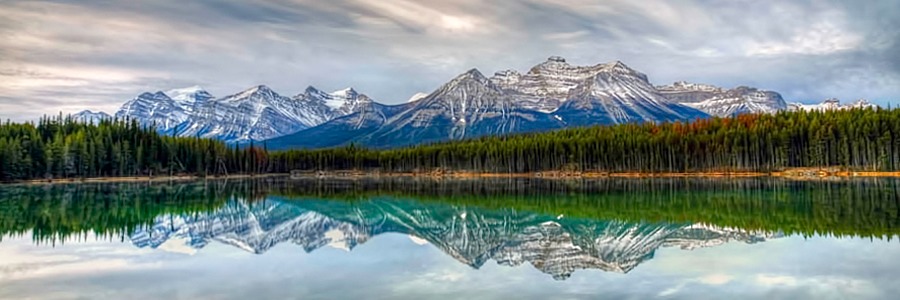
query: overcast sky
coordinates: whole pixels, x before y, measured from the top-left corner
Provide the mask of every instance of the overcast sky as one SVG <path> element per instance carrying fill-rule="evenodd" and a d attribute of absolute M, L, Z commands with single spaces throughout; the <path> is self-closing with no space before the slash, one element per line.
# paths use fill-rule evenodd
<path fill-rule="evenodd" d="M 216 96 L 225 96 L 262 83 L 284 95 L 293 96 L 310 84 L 328 91 L 351 86 L 382 103 L 401 103 L 417 92 L 430 92 L 456 75 L 474 67 L 489 75 L 506 68 L 523 71 L 553 55 L 565 56 L 570 63 L 584 65 L 619 60 L 648 75 L 655 85 L 685 80 L 729 87 L 748 85 L 781 92 L 788 101 L 817 102 L 832 96 L 848 101 L 864 97 L 882 105 L 900 100 L 900 1 L 760 1 L 756 0 L 632 1 L 549 0 L 459 1 L 350 0 L 120 1 L 89 0 L 71 1 L 0 0 L 0 119 L 24 120 L 61 111 L 68 113 L 90 108 L 112 113 L 125 101 L 142 92 L 200 85 Z"/>

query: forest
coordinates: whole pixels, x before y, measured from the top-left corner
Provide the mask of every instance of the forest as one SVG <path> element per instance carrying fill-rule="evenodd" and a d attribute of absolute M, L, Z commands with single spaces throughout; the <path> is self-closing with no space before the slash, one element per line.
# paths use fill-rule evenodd
<path fill-rule="evenodd" d="M 175 175 L 186 174 L 203 176 L 212 175 L 226 175 L 230 173 L 266 173 L 265 148 L 229 146 L 219 141 L 193 137 L 173 137 L 160 134 L 151 127 L 142 126 L 133 120 L 103 120 L 96 124 L 79 122 L 71 117 L 70 116 L 44 117 L 36 123 L 0 123 L 0 181 L 9 181 L 33 179 Z"/>
<path fill-rule="evenodd" d="M 774 171 L 800 167 L 841 167 L 853 170 L 891 171 L 900 168 L 900 109 L 854 109 L 834 111 L 785 111 L 774 114 L 747 114 L 729 118 L 699 119 L 691 122 L 655 123 L 636 123 L 568 129 L 550 132 L 489 137 L 424 145 L 398 149 L 376 150 L 351 146 L 321 150 L 298 150 L 270 153 L 268 169 L 278 172 L 293 170 L 345 170 L 350 169 L 385 172 L 429 172 L 435 170 L 505 173 L 522 173 L 548 171 L 639 172 Z"/>
<path fill-rule="evenodd" d="M 746 114 L 728 118 L 699 119 L 689 122 L 653 123 L 635 123 L 577 128 L 548 132 L 485 137 L 391 149 L 369 149 L 351 145 L 339 148 L 277 151 L 267 151 L 264 142 L 241 146 L 227 145 L 218 141 L 194 137 L 175 137 L 163 135 L 132 120 L 105 120 L 95 124 L 84 124 L 65 116 L 45 117 L 35 123 L 0 123 L 0 181 L 35 179 L 129 176 L 154 176 L 184 174 L 203 176 L 237 174 L 286 173 L 293 171 L 348 170 L 389 173 L 431 172 L 436 170 L 501 173 L 521 173 L 551 171 L 597 172 L 640 172 L 773 171 L 802 167 L 840 167 L 852 170 L 893 171 L 900 169 L 900 109 L 863 109 L 820 111 L 785 111 L 774 114 Z"/>

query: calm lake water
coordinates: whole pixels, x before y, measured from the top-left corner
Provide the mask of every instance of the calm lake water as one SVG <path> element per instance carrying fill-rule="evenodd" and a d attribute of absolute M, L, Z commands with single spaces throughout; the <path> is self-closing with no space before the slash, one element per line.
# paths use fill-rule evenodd
<path fill-rule="evenodd" d="M 376 181 L 267 179 L 248 181 L 212 181 L 181 183 L 127 183 L 30 186 L 0 186 L 0 299 L 550 299 L 896 299 L 900 293 L 900 180 L 882 179 L 828 181 L 667 179 L 592 180 L 558 181 L 527 179 L 459 180 L 399 179 Z"/>

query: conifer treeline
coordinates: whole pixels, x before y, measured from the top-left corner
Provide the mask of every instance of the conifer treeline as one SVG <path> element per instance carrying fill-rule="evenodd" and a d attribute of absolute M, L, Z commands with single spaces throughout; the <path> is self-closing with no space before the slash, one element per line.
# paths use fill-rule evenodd
<path fill-rule="evenodd" d="M 228 147 L 224 143 L 209 139 L 165 136 L 158 133 L 152 128 L 143 127 L 134 121 L 104 120 L 96 124 L 86 124 L 69 117 L 44 117 L 35 124 L 31 123 L 20 124 L 7 122 L 0 125 L 0 181 L 7 181 L 29 179 L 173 175 L 179 174 L 204 175 L 235 173 L 257 173 L 265 171 L 266 163 L 265 151 L 256 147 Z"/>
<path fill-rule="evenodd" d="M 294 169 L 309 170 L 356 169 L 395 172 L 427 172 L 437 169 L 511 173 L 557 170 L 611 172 L 768 171 L 797 167 L 820 167 L 839 166 L 857 170 L 900 170 L 900 109 L 887 110 L 875 108 L 840 111 L 780 112 L 776 114 L 742 115 L 732 118 L 699 119 L 692 122 L 626 124 L 567 129 L 551 132 L 493 137 L 418 146 L 400 149 L 375 151 L 351 146 L 337 149 L 280 152 L 272 154 L 270 170 L 283 172 Z"/>
<path fill-rule="evenodd" d="M 515 173 L 557 170 L 611 172 L 769 171 L 795 167 L 823 167 L 838 166 L 858 170 L 900 170 L 900 110 L 856 109 L 844 111 L 797 112 L 704 119 L 691 122 L 627 124 L 568 129 L 550 132 L 491 137 L 384 150 L 367 149 L 355 146 L 316 150 L 266 151 L 264 146 L 239 147 L 208 139 L 164 136 L 133 121 L 105 120 L 95 125 L 79 123 L 69 117 L 44 118 L 35 124 L 0 123 L 0 181 L 47 178 L 190 174 L 203 176 L 243 173 L 286 173 L 292 170 L 355 170 L 389 172 L 427 172 L 437 169 L 461 171 Z"/>

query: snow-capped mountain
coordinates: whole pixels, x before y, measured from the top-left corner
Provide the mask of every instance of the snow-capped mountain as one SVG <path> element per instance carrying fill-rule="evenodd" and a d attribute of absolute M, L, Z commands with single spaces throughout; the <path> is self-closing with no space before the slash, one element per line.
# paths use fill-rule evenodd
<path fill-rule="evenodd" d="M 302 93 L 290 98 L 280 95 L 264 85 L 260 85 L 232 95 L 217 99 L 208 92 L 197 86 L 153 93 L 145 93 L 124 104 L 116 116 L 136 119 L 146 125 L 154 125 L 163 133 L 184 136 L 196 136 L 214 138 L 233 143 L 241 143 L 253 140 L 263 140 L 284 135 L 315 126 L 338 117 L 354 112 L 358 103 L 372 100 L 350 88 L 331 93 L 326 93 L 310 86 Z"/>
<path fill-rule="evenodd" d="M 112 116 L 102 111 L 94 112 L 90 110 L 84 110 L 74 114 L 70 115 L 75 119 L 81 122 L 97 124 L 102 120 L 111 119 Z"/>
<path fill-rule="evenodd" d="M 657 87 L 661 94 L 671 102 L 674 102 L 700 110 L 710 115 L 724 117 L 745 113 L 772 113 L 787 109 L 787 104 L 779 93 L 768 91 L 764 91 L 749 87 L 742 86 L 731 89 L 725 89 L 711 85 L 691 83 L 680 81 L 672 84 Z"/>
<path fill-rule="evenodd" d="M 788 109 L 837 109 L 847 107 L 872 107 L 867 101 L 844 106 L 831 101 L 819 105 L 787 104 L 779 93 L 743 86 L 727 89 L 709 85 L 680 81 L 669 85 L 653 86 L 646 75 L 618 61 L 587 66 L 570 65 L 563 57 L 553 56 L 522 73 L 514 70 L 498 71 L 489 79 L 476 69 L 463 73 L 428 94 L 417 93 L 404 103 L 396 105 L 380 104 L 350 88 L 328 93 L 312 87 L 290 98 L 278 94 L 262 85 L 218 100 L 198 86 L 153 93 L 145 93 L 125 103 L 115 116 L 133 118 L 169 134 L 210 137 L 237 143 L 253 140 L 267 140 L 277 148 L 309 148 L 339 146 L 351 143 L 375 147 L 390 147 L 491 135 L 551 130 L 568 127 L 640 122 L 687 121 L 712 115 L 724 117 L 745 113 L 771 113 Z"/>
<path fill-rule="evenodd" d="M 628 122 L 690 120 L 709 116 L 701 111 L 669 101 L 658 92 L 643 73 L 637 72 L 619 61 L 587 67 L 571 66 L 561 57 L 552 57 L 523 74 L 513 71 L 497 72 L 493 78 L 486 78 L 477 68 L 461 74 L 428 95 L 399 106 L 383 106 L 391 110 L 390 116 L 378 122 L 370 122 L 373 126 L 378 123 L 378 129 L 368 125 L 360 130 L 347 131 L 346 120 L 336 120 L 322 124 L 320 128 L 306 130 L 270 141 L 269 145 L 278 148 L 339 146 L 350 142 L 375 147 L 390 147 L 491 135 L 552 130 L 565 127 L 613 124 Z M 319 138 L 328 135 L 342 137 L 325 141 Z M 331 127 L 342 131 L 327 131 Z"/>
<path fill-rule="evenodd" d="M 183 130 L 178 132 L 179 135 L 217 138 L 230 142 L 243 142 L 251 140 L 259 140 L 282 135 L 317 125 L 329 118 L 320 114 L 322 110 L 312 106 L 305 105 L 303 101 L 282 96 L 265 86 L 260 85 L 230 96 L 212 100 L 199 107 L 196 113 L 186 125 Z"/>
<path fill-rule="evenodd" d="M 545 61 L 533 67 L 527 73 L 522 74 L 514 70 L 507 70 L 498 72 L 490 79 L 496 84 L 505 90 L 511 92 L 518 101 L 523 101 L 522 106 L 545 112 L 551 112 L 555 110 L 569 98 L 569 92 L 600 73 L 610 73 L 618 68 L 622 75 L 635 76 L 637 81 L 647 81 L 647 76 L 626 67 L 619 61 L 591 66 L 576 66 L 568 64 L 564 58 L 557 56 L 552 56 Z M 611 94 L 616 92 L 610 90 Z"/>
<path fill-rule="evenodd" d="M 138 247 L 160 248 L 168 242 L 181 242 L 192 248 L 201 249 L 212 241 L 230 245 L 260 255 L 280 243 L 294 243 L 307 252 L 326 246 L 349 250 L 383 233 L 401 233 L 427 241 L 458 261 L 477 269 L 490 260 L 506 266 L 516 266 L 527 263 L 557 279 L 565 279 L 578 269 L 594 269 L 625 273 L 654 256 L 656 249 L 663 247 L 676 247 L 687 250 L 719 245 L 732 241 L 755 243 L 782 235 L 695 224 L 637 223 L 560 218 L 512 210 L 495 211 L 456 206 L 383 199 L 358 202 L 339 202 L 305 199 L 301 201 L 269 200 L 251 203 L 235 201 L 213 212 L 198 214 L 159 216 L 153 226 L 137 229 L 131 236 L 132 243 Z"/>
<path fill-rule="evenodd" d="M 797 111 L 801 110 L 808 111 L 818 111 L 837 110 L 873 108 L 877 106 L 864 99 L 859 99 L 849 104 L 841 104 L 839 99 L 834 98 L 830 98 L 818 104 L 811 104 L 793 103 L 789 104 L 789 110 Z"/>

